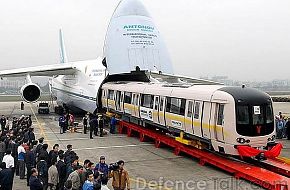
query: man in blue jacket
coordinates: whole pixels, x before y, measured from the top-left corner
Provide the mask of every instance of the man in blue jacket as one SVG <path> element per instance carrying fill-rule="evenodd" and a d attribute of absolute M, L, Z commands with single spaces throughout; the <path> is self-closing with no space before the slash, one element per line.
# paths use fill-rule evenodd
<path fill-rule="evenodd" d="M 99 173 L 101 177 L 100 179 L 103 185 L 106 185 L 108 181 L 109 170 L 108 166 L 105 162 L 105 156 L 101 156 L 100 159 L 100 161 L 96 166 L 94 170 L 94 173 L 98 173 L 97 172 Z"/>
<path fill-rule="evenodd" d="M 94 190 L 93 184 L 94 180 L 94 176 L 92 171 L 87 171 L 86 174 L 86 179 L 87 179 L 83 185 L 82 190 Z"/>

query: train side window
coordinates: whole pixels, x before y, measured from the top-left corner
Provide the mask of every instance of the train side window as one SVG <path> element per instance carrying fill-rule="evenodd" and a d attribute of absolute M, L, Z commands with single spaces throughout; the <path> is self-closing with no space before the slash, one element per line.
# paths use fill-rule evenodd
<path fill-rule="evenodd" d="M 114 98 L 114 90 L 109 90 L 108 99 L 113 100 Z"/>
<path fill-rule="evenodd" d="M 104 88 L 103 93 L 103 98 L 106 98 L 106 90 Z"/>
<path fill-rule="evenodd" d="M 199 119 L 200 106 L 200 102 L 195 102 L 194 113 L 194 117 L 195 119 Z"/>
<path fill-rule="evenodd" d="M 120 102 L 121 92 L 120 91 L 116 91 L 116 95 L 115 99 L 116 103 L 117 106 L 116 106 L 118 110 L 120 107 Z"/>
<path fill-rule="evenodd" d="M 219 104 L 218 107 L 217 123 L 217 125 L 223 126 L 224 124 L 224 105 L 223 104 Z"/>
<path fill-rule="evenodd" d="M 159 105 L 160 111 L 163 111 L 164 97 L 161 97 L 160 100 L 160 107 Z"/>
<path fill-rule="evenodd" d="M 133 94 L 132 103 L 130 104 L 135 105 L 135 94 Z"/>
<path fill-rule="evenodd" d="M 139 105 L 138 104 L 139 95 L 136 95 L 135 101 L 135 105 Z"/>
<path fill-rule="evenodd" d="M 123 105 L 124 99 L 124 95 L 121 91 L 120 102 L 121 103 L 123 103 L 120 105 Z"/>
<path fill-rule="evenodd" d="M 132 93 L 130 92 L 125 92 L 124 101 L 124 103 L 131 104 L 132 97 Z"/>
<path fill-rule="evenodd" d="M 193 103 L 194 102 L 190 101 L 188 103 L 188 110 L 187 117 L 191 118 L 192 116 L 192 115 L 193 111 L 192 113 L 193 107 Z"/>
<path fill-rule="evenodd" d="M 159 99 L 158 95 L 155 100 L 156 101 L 155 104 L 155 108 L 154 109 L 158 111 Z"/>
<path fill-rule="evenodd" d="M 154 98 L 153 100 L 153 95 L 143 94 L 141 96 L 141 106 L 144 107 L 153 109 L 153 104 Z"/>
<path fill-rule="evenodd" d="M 166 113 L 167 112 L 168 112 L 180 115 L 184 115 L 185 113 L 185 101 L 186 103 L 185 99 L 181 99 L 177 98 L 167 97 Z"/>

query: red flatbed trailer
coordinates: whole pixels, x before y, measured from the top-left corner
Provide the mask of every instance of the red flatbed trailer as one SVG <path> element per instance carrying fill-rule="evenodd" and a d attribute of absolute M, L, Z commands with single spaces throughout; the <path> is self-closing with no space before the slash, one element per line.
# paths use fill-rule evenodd
<path fill-rule="evenodd" d="M 205 150 L 201 150 L 181 143 L 177 141 L 173 138 L 167 135 L 159 133 L 159 132 L 142 127 L 135 124 L 120 120 L 119 123 L 119 133 L 123 133 L 126 132 L 128 137 L 130 137 L 134 134 L 138 134 L 141 142 L 145 141 L 146 139 L 150 139 L 154 141 L 156 149 L 162 145 L 166 145 L 174 149 L 174 154 L 178 155 L 182 152 L 198 159 L 201 165 L 210 164 L 230 173 L 235 177 L 239 179 L 240 178 L 250 181 L 264 188 L 272 190 L 290 190 L 290 179 L 288 173 L 290 167 L 289 165 L 281 164 L 281 161 L 275 160 L 269 160 L 270 164 L 272 168 L 268 168 L 272 170 L 272 171 L 261 167 L 246 163 L 237 161 L 223 157 Z M 278 169 L 284 170 L 285 176 L 284 176 L 283 172 L 278 173 Z"/>

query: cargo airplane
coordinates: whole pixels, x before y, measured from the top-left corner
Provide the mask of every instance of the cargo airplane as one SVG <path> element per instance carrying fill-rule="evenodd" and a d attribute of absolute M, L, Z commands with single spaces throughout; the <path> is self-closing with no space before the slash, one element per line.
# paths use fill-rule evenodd
<path fill-rule="evenodd" d="M 56 64 L 5 70 L 0 71 L 0 75 L 1 79 L 11 77 L 26 77 L 26 84 L 20 88 L 20 93 L 23 100 L 27 102 L 36 102 L 41 96 L 41 88 L 31 80 L 31 76 L 46 76 L 51 77 L 49 83 L 51 94 L 56 97 L 56 101 L 58 105 L 66 105 L 69 109 L 80 110 L 92 113 L 96 111 L 100 88 L 102 84 L 108 81 L 126 80 L 153 81 L 181 81 L 199 83 L 214 83 L 209 81 L 184 77 L 178 77 L 173 74 L 170 58 L 165 45 L 160 34 L 151 17 L 142 3 L 138 0 L 121 0 L 113 14 L 108 27 L 104 47 L 103 55 L 94 60 L 81 61 L 75 62 L 68 62 L 62 31 L 60 29 L 60 63 Z M 145 75 L 136 74 L 136 71 L 144 71 Z"/>

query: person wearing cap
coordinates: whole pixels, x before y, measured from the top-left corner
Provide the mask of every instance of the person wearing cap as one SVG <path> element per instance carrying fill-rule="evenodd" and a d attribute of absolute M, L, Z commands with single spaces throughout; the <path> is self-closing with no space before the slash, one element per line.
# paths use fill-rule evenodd
<path fill-rule="evenodd" d="M 105 156 L 101 156 L 100 159 L 99 163 L 96 166 L 94 170 L 94 173 L 99 172 L 100 176 L 101 174 L 101 179 L 100 179 L 102 183 L 103 184 L 107 184 L 109 175 L 109 170 L 108 166 L 105 162 Z"/>

